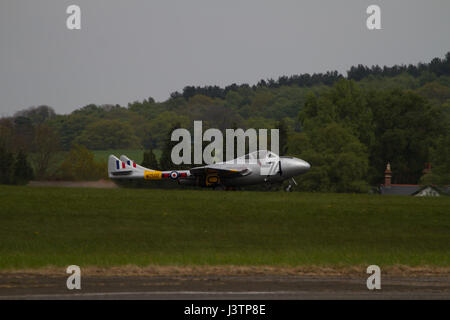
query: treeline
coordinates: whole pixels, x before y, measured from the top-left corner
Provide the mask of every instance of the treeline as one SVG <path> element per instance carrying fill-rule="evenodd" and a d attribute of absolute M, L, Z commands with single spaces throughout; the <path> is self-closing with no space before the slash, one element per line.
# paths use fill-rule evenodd
<path fill-rule="evenodd" d="M 388 66 L 381 67 L 377 65 L 371 67 L 363 66 L 365 65 L 352 66 L 347 73 L 347 78 L 349 79 L 358 81 L 370 76 L 393 77 L 397 76 L 403 73 L 406 73 L 416 78 L 425 75 L 433 75 L 438 77 L 443 76 L 450 76 L 450 52 L 446 54 L 445 59 L 435 58 L 429 63 L 420 63 L 417 65 L 395 65 L 392 67 L 386 67 Z"/>
<path fill-rule="evenodd" d="M 241 85 L 233 84 L 222 88 L 218 86 L 186 86 L 181 93 L 177 91 L 171 94 L 172 98 L 182 97 L 187 100 L 196 95 L 202 95 L 214 98 L 225 99 L 228 92 L 232 91 L 236 91 L 240 88 L 251 88 L 254 90 L 258 88 L 278 88 L 284 86 L 310 87 L 318 85 L 332 85 L 339 80 L 345 77 L 337 71 L 331 71 L 324 73 L 304 74 L 288 76 L 282 76 L 275 80 L 274 79 L 260 80 L 257 84 L 250 87 L 247 83 Z M 403 74 L 407 74 L 416 78 L 423 77 L 431 77 L 450 76 L 450 52 L 448 52 L 444 59 L 435 58 L 429 63 L 420 63 L 416 65 L 395 65 L 391 67 L 375 65 L 370 67 L 360 64 L 356 66 L 352 66 L 347 72 L 347 79 L 358 81 L 362 80 L 370 76 L 377 77 L 394 77 Z"/>
<path fill-rule="evenodd" d="M 376 186 L 383 182 L 384 171 L 389 161 L 393 171 L 393 183 L 414 184 L 421 182 L 442 185 L 450 183 L 450 100 L 443 104 L 433 103 L 418 93 L 411 90 L 392 89 L 388 90 L 365 90 L 352 80 L 341 80 L 332 87 L 319 95 L 310 94 L 299 114 L 299 118 L 303 131 L 291 133 L 288 150 L 312 163 L 312 169 L 300 179 L 301 188 L 306 190 L 346 192 L 366 192 L 370 186 Z M 433 166 L 432 176 L 423 177 L 424 164 L 431 162 Z"/>
<path fill-rule="evenodd" d="M 52 159 L 51 155 L 58 150 L 57 135 L 53 129 L 44 123 L 45 119 L 40 117 L 41 112 L 45 113 L 51 109 L 42 107 L 33 109 L 29 116 L 23 116 L 22 112 L 12 119 L 0 119 L 0 168 L 1 172 L 0 183 L 7 184 L 23 184 L 36 177 L 39 178 L 46 174 L 47 168 Z"/>
<path fill-rule="evenodd" d="M 186 86 L 181 94 L 177 91 L 170 94 L 171 98 L 175 98 L 182 97 L 187 100 L 197 95 L 202 95 L 214 98 L 225 99 L 227 95 L 230 91 L 237 91 L 240 89 L 248 89 L 250 88 L 254 90 L 258 88 L 278 88 L 284 86 L 311 87 L 317 85 L 331 85 L 344 77 L 336 71 L 331 71 L 324 73 L 304 74 L 288 76 L 282 76 L 277 79 L 279 80 L 269 79 L 266 80 L 262 79 L 256 85 L 250 86 L 247 84 L 240 84 L 242 85 L 233 84 L 222 88 L 218 86 Z"/>
<path fill-rule="evenodd" d="M 176 127 L 192 129 L 194 120 L 203 120 L 203 130 L 212 127 L 223 130 L 227 128 L 283 128 L 282 148 L 284 153 L 303 158 L 312 164 L 312 169 L 299 179 L 301 190 L 352 192 L 363 192 L 383 182 L 383 172 L 387 162 L 391 162 L 394 183 L 415 183 L 423 181 L 439 184 L 449 184 L 450 80 L 450 52 L 443 59 L 436 58 L 429 63 L 421 63 L 415 66 L 371 67 L 359 66 L 350 68 L 345 78 L 337 72 L 281 77 L 277 80 L 262 80 L 254 86 L 233 84 L 224 88 L 214 86 L 185 88 L 182 93 L 174 92 L 167 101 L 157 102 L 152 98 L 130 103 L 126 107 L 118 105 L 88 105 L 66 115 L 58 115 L 48 106 L 33 107 L 20 111 L 12 117 L 0 119 L 0 128 L 6 151 L 16 155 L 21 151 L 26 154 L 37 179 L 57 178 L 96 177 L 100 175 L 100 164 L 96 164 L 89 150 L 130 149 L 162 151 L 160 159 L 154 159 L 150 151 L 146 159 L 163 170 L 171 167 L 169 133 Z M 423 166 L 431 161 L 433 176 L 422 177 Z M 83 159 L 76 159 L 76 152 L 84 154 Z M 78 170 L 89 167 L 87 175 Z M 58 158 L 59 151 L 65 151 L 63 158 Z M 79 165 L 68 166 L 78 161 Z"/>
<path fill-rule="evenodd" d="M 25 184 L 32 179 L 43 180 L 96 180 L 107 177 L 106 164 L 95 161 L 93 153 L 83 146 L 75 144 L 71 146 L 70 152 L 62 152 L 59 132 L 53 126 L 49 125 L 49 121 L 56 116 L 52 109 L 46 105 L 21 111 L 15 117 L 0 119 L 0 184 Z"/>
<path fill-rule="evenodd" d="M 25 184 L 29 181 L 33 179 L 34 175 L 33 170 L 29 162 L 26 154 L 21 150 L 16 154 L 7 151 L 4 147 L 0 147 L 0 157 L 1 161 L 0 166 L 0 184 L 5 184 L 16 185 Z"/>

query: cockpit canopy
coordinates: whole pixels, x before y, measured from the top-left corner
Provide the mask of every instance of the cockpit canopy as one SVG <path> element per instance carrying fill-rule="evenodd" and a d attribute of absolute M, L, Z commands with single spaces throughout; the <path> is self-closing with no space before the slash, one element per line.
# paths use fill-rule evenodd
<path fill-rule="evenodd" d="M 249 160 L 251 161 L 252 160 L 256 161 L 257 160 L 275 160 L 279 157 L 276 154 L 270 151 L 266 150 L 258 150 L 260 151 L 255 151 L 245 155 L 237 158 L 237 160 L 244 160 L 248 162 Z"/>

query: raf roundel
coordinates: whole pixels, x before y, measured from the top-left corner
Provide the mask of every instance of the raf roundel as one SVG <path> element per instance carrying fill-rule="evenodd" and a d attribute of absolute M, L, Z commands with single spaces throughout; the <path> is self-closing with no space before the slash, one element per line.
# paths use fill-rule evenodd
<path fill-rule="evenodd" d="M 170 173 L 170 177 L 173 179 L 177 179 L 178 177 L 178 172 L 177 171 L 173 171 Z"/>

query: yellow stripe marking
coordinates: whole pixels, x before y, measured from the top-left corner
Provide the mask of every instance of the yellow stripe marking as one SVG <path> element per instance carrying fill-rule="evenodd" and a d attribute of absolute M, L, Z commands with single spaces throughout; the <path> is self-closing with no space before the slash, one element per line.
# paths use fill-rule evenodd
<path fill-rule="evenodd" d="M 162 172 L 160 171 L 145 171 L 144 174 L 144 179 L 147 180 L 161 180 L 162 178 Z"/>

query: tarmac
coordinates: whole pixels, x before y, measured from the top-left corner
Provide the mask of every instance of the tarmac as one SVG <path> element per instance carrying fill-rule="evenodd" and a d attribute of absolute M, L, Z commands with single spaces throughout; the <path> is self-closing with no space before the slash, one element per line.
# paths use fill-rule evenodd
<path fill-rule="evenodd" d="M 113 300 L 117 299 L 126 300 L 230 300 L 375 300 L 383 299 L 420 300 L 436 299 L 443 300 L 450 300 L 450 276 L 422 276 L 418 277 L 396 276 L 386 276 L 381 278 L 381 290 L 369 290 L 366 285 L 367 278 L 362 276 L 292 275 L 251 275 L 237 276 L 223 275 L 191 276 L 187 275 L 175 276 L 106 276 L 98 275 L 81 277 L 81 289 L 67 290 L 66 282 L 69 275 L 65 276 L 60 275 L 56 276 L 22 273 L 0 273 L 0 300 Z"/>

